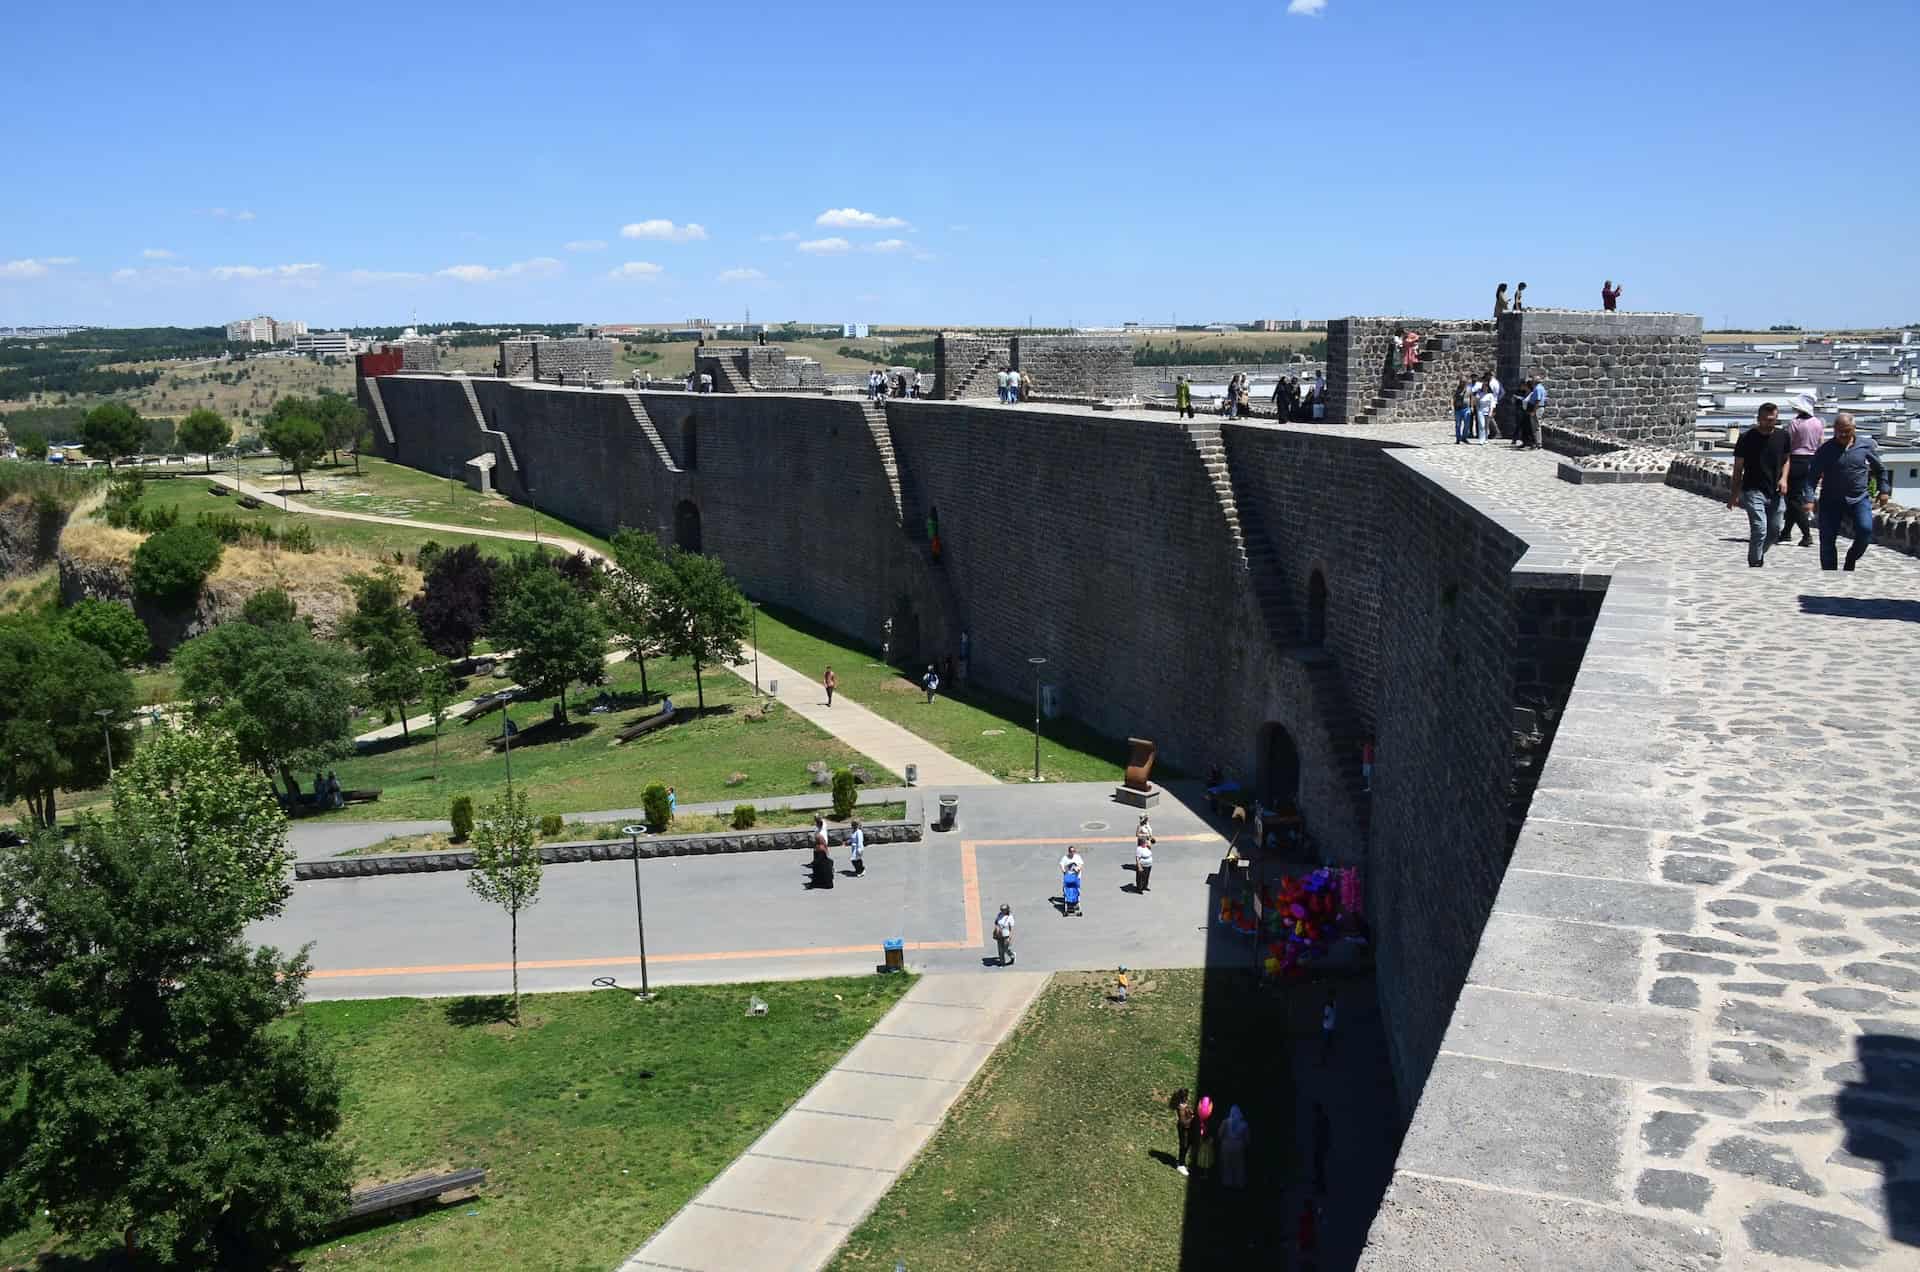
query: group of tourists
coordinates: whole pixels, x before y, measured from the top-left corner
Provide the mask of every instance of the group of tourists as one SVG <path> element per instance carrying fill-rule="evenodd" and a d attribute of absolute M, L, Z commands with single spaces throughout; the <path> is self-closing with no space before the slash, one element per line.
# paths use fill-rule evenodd
<path fill-rule="evenodd" d="M 1851 413 L 1837 413 L 1829 440 L 1812 395 L 1802 393 L 1793 399 L 1794 420 L 1784 429 L 1779 426 L 1779 406 L 1770 402 L 1759 407 L 1754 425 L 1743 433 L 1735 446 L 1728 507 L 1745 509 L 1749 524 L 1748 565 L 1762 568 L 1768 548 L 1786 541 L 1793 526 L 1800 529 L 1799 547 L 1812 546 L 1812 532 L 1817 526 L 1821 569 L 1853 571 L 1872 540 L 1874 494 L 1887 495 L 1891 485 L 1873 436 L 1859 432 Z M 1844 527 L 1853 539 L 1842 566 L 1838 559 L 1836 538 Z"/>
<path fill-rule="evenodd" d="M 1491 368 L 1471 381 L 1465 374 L 1458 377 L 1452 393 L 1456 444 L 1483 445 L 1494 439 L 1507 438 L 1514 449 L 1540 449 L 1539 431 L 1548 398 L 1546 383 L 1538 376 L 1526 378 L 1522 397 L 1513 409 L 1511 420 L 1503 424 L 1498 413 L 1506 390 Z"/>
<path fill-rule="evenodd" d="M 808 889 L 833 889 L 835 880 L 834 863 L 829 851 L 829 840 L 824 815 L 816 813 L 814 819 L 812 852 L 808 866 L 808 879 L 804 886 Z M 857 816 L 849 821 L 849 832 L 846 843 L 853 877 L 862 877 L 866 871 L 864 859 L 864 830 Z"/>
<path fill-rule="evenodd" d="M 1022 399 L 1023 379 L 1020 370 L 1004 367 L 997 374 L 998 399 L 1004 404 L 1018 404 Z M 1031 380 L 1029 376 L 1025 386 L 1031 393 Z"/>
<path fill-rule="evenodd" d="M 1272 399 L 1275 417 L 1282 421 L 1311 421 L 1315 416 L 1315 409 L 1325 402 L 1325 372 L 1316 372 L 1311 385 L 1303 378 L 1283 377 L 1275 384 Z M 1250 377 L 1242 371 L 1232 375 L 1219 402 L 1218 413 L 1230 419 L 1247 418 L 1253 416 Z M 1181 373 L 1175 380 L 1175 405 L 1177 415 L 1182 418 L 1196 418 L 1191 377 Z"/>
<path fill-rule="evenodd" d="M 924 373 L 915 370 L 910 380 L 903 372 L 895 372 L 890 375 L 876 369 L 869 372 L 867 380 L 867 388 L 869 399 L 876 402 L 890 397 L 918 399 L 925 395 Z"/>

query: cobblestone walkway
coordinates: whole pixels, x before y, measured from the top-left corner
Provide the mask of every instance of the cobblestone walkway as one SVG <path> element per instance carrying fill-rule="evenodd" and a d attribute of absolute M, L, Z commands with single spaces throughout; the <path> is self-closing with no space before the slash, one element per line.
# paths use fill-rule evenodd
<path fill-rule="evenodd" d="M 1761 570 L 1746 567 L 1744 514 L 1664 485 L 1576 486 L 1556 479 L 1558 456 L 1449 445 L 1444 424 L 1369 431 L 1426 448 L 1415 464 L 1490 509 L 1571 563 L 1614 578 L 1510 868 L 1375 1228 L 1368 1269 L 1424 1265 L 1398 1257 L 1431 1250 L 1435 1229 L 1509 1249 L 1523 1232 L 1582 1267 L 1920 1268 L 1920 739 L 1905 708 L 1920 677 L 1920 560 L 1873 547 L 1854 573 L 1819 571 L 1816 548 L 1776 547 Z"/>

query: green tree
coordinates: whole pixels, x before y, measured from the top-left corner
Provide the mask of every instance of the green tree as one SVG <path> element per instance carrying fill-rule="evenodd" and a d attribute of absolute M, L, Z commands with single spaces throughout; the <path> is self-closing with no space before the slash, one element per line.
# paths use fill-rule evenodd
<path fill-rule="evenodd" d="M 596 604 L 548 565 L 525 570 L 514 580 L 489 629 L 496 646 L 512 649 L 511 675 L 536 696 L 559 695 L 559 720 L 566 721 L 566 691 L 569 684 L 597 685 L 604 682 L 607 629 Z"/>
<path fill-rule="evenodd" d="M 34 824 L 50 828 L 57 818 L 57 790 L 86 790 L 104 783 L 109 771 L 108 746 L 123 761 L 134 753 L 129 720 L 135 697 L 132 681 L 107 653 L 79 639 L 62 624 L 33 618 L 0 620 L 0 802 L 26 801 Z"/>
<path fill-rule="evenodd" d="M 282 1253 L 312 1239 L 345 1210 L 352 1160 L 333 1139 L 340 1124 L 340 1085 L 329 1058 L 305 1033 L 280 1026 L 302 999 L 308 955 L 252 948 L 242 939 L 246 925 L 279 914 L 289 893 L 284 821 L 264 786 L 233 780 L 239 758 L 229 738 L 181 731 L 158 738 L 116 774 L 111 820 L 88 819 L 72 845 L 49 833 L 0 858 L 0 1066 L 12 1097 L 0 1122 L 0 1230 L 15 1229 L 42 1212 L 61 1234 L 120 1233 L 128 1255 L 165 1267 L 276 1266 Z"/>
<path fill-rule="evenodd" d="M 203 526 L 176 524 L 148 536 L 135 550 L 130 570 L 130 577 L 135 595 L 174 607 L 184 607 L 190 603 L 207 577 L 217 565 L 223 552 L 221 542 Z"/>
<path fill-rule="evenodd" d="M 356 608 L 343 625 L 342 637 L 360 654 L 365 673 L 361 688 L 366 701 L 392 707 L 402 725 L 404 740 L 411 741 L 406 719 L 407 704 L 422 696 L 425 680 L 423 666 L 431 660 L 412 612 L 406 607 L 401 581 L 391 567 L 383 567 L 370 576 L 355 576 L 349 580 L 356 598 Z"/>
<path fill-rule="evenodd" d="M 289 415 L 276 420 L 270 419 L 263 433 L 266 444 L 295 474 L 300 488 L 304 493 L 304 472 L 315 464 L 326 451 L 325 439 L 320 425 L 310 417 Z"/>
<path fill-rule="evenodd" d="M 422 673 L 421 697 L 426 705 L 434 726 L 434 781 L 440 781 L 440 733 L 454 698 L 455 678 L 446 660 L 436 659 Z"/>
<path fill-rule="evenodd" d="M 128 667 L 145 660 L 153 643 L 145 625 L 126 603 L 84 597 L 65 612 L 66 628 L 78 639 L 105 652 L 121 667 Z"/>
<path fill-rule="evenodd" d="M 370 428 L 362 425 L 355 434 L 352 443 L 356 477 L 361 474 L 360 460 L 361 455 L 375 442 Z"/>
<path fill-rule="evenodd" d="M 17 435 L 15 439 L 16 448 L 21 458 L 36 462 L 44 461 L 48 455 L 49 445 L 46 436 L 38 431 L 26 430 Z"/>
<path fill-rule="evenodd" d="M 176 439 L 186 450 L 202 452 L 205 459 L 207 472 L 211 473 L 211 455 L 229 444 L 232 439 L 232 426 L 217 412 L 202 408 L 189 413 L 177 428 Z"/>
<path fill-rule="evenodd" d="M 690 660 L 695 670 L 698 706 L 704 712 L 703 667 L 714 664 L 728 665 L 738 660 L 750 628 L 747 602 L 716 558 L 674 549 L 669 553 L 655 589 L 654 630 L 666 655 Z"/>
<path fill-rule="evenodd" d="M 255 593 L 244 602 L 241 611 L 241 620 L 254 626 L 265 627 L 277 623 L 294 623 L 297 619 L 297 611 L 294 602 L 284 590 L 277 588 L 267 588 Z"/>
<path fill-rule="evenodd" d="M 148 425 L 130 406 L 120 402 L 107 402 L 93 409 L 83 419 L 80 430 L 85 450 L 89 457 L 113 461 L 139 453 L 148 440 Z"/>
<path fill-rule="evenodd" d="M 615 569 L 606 572 L 599 600 L 614 640 L 628 651 L 629 657 L 640 669 L 643 701 L 649 697 L 646 660 L 662 653 L 660 638 L 654 628 L 653 591 L 666 559 L 654 534 L 623 528 L 613 538 Z"/>
<path fill-rule="evenodd" d="M 359 404 L 352 397 L 333 391 L 323 391 L 315 401 L 311 417 L 320 425 L 327 449 L 332 453 L 333 463 L 338 464 L 338 450 L 343 447 L 351 447 L 366 427 L 366 416 Z"/>
<path fill-rule="evenodd" d="M 270 776 L 281 777 L 290 800 L 300 796 L 297 768 L 320 765 L 350 753 L 353 680 L 359 669 L 351 652 L 314 638 L 304 624 L 284 622 L 259 626 L 241 622 L 223 624 L 181 646 L 172 660 L 195 718 L 232 734 L 242 756 Z"/>
<path fill-rule="evenodd" d="M 517 925 L 519 912 L 536 904 L 542 879 L 542 861 L 536 847 L 536 823 L 528 808 L 528 796 L 524 789 L 507 793 L 484 807 L 471 837 L 475 865 L 466 878 L 470 889 L 482 899 L 505 910 L 510 920 L 513 1020 L 516 1027 L 521 1023 L 517 970 Z"/>

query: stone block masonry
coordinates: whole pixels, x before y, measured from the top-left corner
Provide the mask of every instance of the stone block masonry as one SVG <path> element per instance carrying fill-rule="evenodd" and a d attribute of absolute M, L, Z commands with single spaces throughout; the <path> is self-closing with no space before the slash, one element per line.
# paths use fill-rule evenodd
<path fill-rule="evenodd" d="M 943 400 L 959 400 L 969 398 L 991 398 L 995 396 L 997 371 L 1012 366 L 1012 338 L 1001 336 L 987 336 L 968 333 L 940 333 L 935 340 L 934 397 Z"/>
<path fill-rule="evenodd" d="M 1023 397 L 1031 390 L 1041 399 L 1053 397 L 1115 401 L 1134 397 L 1131 338 L 1100 336 L 1052 336 L 1020 335 L 1013 338 L 1013 366 L 1021 373 Z"/>
<path fill-rule="evenodd" d="M 1328 323 L 1327 421 L 1331 423 L 1378 423 L 1409 419 L 1451 419 L 1451 391 L 1459 374 L 1475 379 L 1495 363 L 1494 328 L 1490 321 L 1400 317 L 1341 318 Z M 1403 376 L 1400 342 L 1397 331 L 1409 329 L 1421 334 L 1419 373 L 1413 377 Z M 1391 398 L 1377 409 L 1374 402 Z"/>
<path fill-rule="evenodd" d="M 1527 377 L 1536 375 L 1546 382 L 1549 398 L 1546 418 L 1560 425 L 1622 441 L 1687 451 L 1692 445 L 1702 343 L 1700 318 L 1691 315 L 1549 310 L 1530 310 L 1500 317 L 1498 374 L 1508 392 L 1505 408 L 1511 410 Z"/>
<path fill-rule="evenodd" d="M 572 337 L 557 339 L 511 339 L 500 342 L 499 376 L 506 379 L 530 378 L 563 380 L 574 383 L 587 383 L 612 378 L 616 341 L 607 338 Z"/>

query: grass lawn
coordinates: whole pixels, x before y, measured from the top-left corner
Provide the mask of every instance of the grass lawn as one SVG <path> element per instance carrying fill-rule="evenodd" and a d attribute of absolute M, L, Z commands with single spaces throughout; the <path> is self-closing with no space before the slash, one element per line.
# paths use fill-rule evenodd
<path fill-rule="evenodd" d="M 968 686 L 951 695 L 944 688 L 930 707 L 919 685 L 899 670 L 879 663 L 878 652 L 791 611 L 764 606 L 758 622 L 760 646 L 768 654 L 816 682 L 830 664 L 839 678 L 840 693 L 1002 780 L 1028 780 L 1033 772 L 1032 704 Z M 1041 723 L 1041 774 L 1048 781 L 1119 781 L 1127 754 L 1125 742 L 1104 738 L 1074 720 L 1057 719 Z"/>
<path fill-rule="evenodd" d="M 392 836 L 368 847 L 350 850 L 336 855 L 345 856 L 424 853 L 462 849 L 468 845 L 452 842 L 449 832 L 434 832 L 425 834 Z M 624 839 L 625 821 L 567 822 L 556 836 L 542 836 L 544 841 L 562 843 Z M 676 813 L 669 832 L 674 835 L 717 833 L 732 830 L 731 814 Z M 762 830 L 811 826 L 815 810 L 759 809 L 752 829 Z M 854 815 L 864 822 L 904 819 L 906 806 L 901 800 L 886 803 L 857 805 Z M 843 826 L 846 820 L 834 816 L 831 809 L 818 810 L 830 826 Z"/>
<path fill-rule="evenodd" d="M 149 706 L 173 702 L 179 695 L 179 678 L 169 664 L 137 669 L 130 674 L 134 685 L 136 705 Z"/>
<path fill-rule="evenodd" d="M 394 999 L 306 1004 L 297 1016 L 336 1055 L 345 1090 L 343 1139 L 356 1156 L 359 1186 L 474 1165 L 489 1171 L 488 1185 L 471 1201 L 316 1246 L 301 1255 L 306 1267 L 447 1269 L 508 1268 L 579 1269 L 606 1272 L 643 1242 L 799 1097 L 910 988 L 910 977 L 875 977 L 668 989 L 643 1007 L 622 991 L 531 996 L 522 1000 L 527 1026 L 518 1033 L 500 1021 L 500 999 Z M 0 1236 L 0 1267 L 45 1249 L 45 1231 Z M 764 1018 L 744 1015 L 749 993 L 770 1004 Z"/>
<path fill-rule="evenodd" d="M 1057 973 L 1016 1033 L 989 1060 L 923 1154 L 850 1237 L 832 1272 L 868 1272 L 903 1261 L 908 1268 L 1048 1269 L 1052 1272 L 1126 1272 L 1146 1268 L 1280 1268 L 1280 1238 L 1292 1231 L 1271 1201 L 1300 1168 L 1291 1151 L 1291 1079 L 1282 1000 L 1248 988 L 1237 973 L 1135 972 L 1133 1001 L 1121 1008 L 1103 1001 L 1112 975 Z M 1182 1086 L 1213 1097 L 1221 1119 L 1232 1102 L 1241 1105 L 1252 1128 L 1247 1191 L 1236 1194 L 1174 1172 L 1175 1126 L 1167 1098 Z M 1312 1003 L 1305 1003 L 1296 1027 L 1309 1031 Z"/>
<path fill-rule="evenodd" d="M 707 714 L 676 723 L 622 746 L 611 745 L 615 730 L 658 709 L 657 696 L 665 692 L 690 716 L 697 705 L 691 664 L 657 660 L 648 663 L 649 686 L 657 701 L 643 707 L 639 699 L 639 669 L 626 660 L 608 666 L 608 687 L 618 709 L 599 715 L 587 714 L 598 691 L 576 689 L 569 694 L 570 724 L 562 738 L 516 741 L 511 751 L 514 782 L 528 790 L 535 814 L 639 807 L 643 788 L 655 780 L 674 786 L 680 803 L 753 799 L 809 791 L 808 763 L 818 759 L 833 767 L 862 763 L 875 785 L 895 785 L 900 779 L 790 711 L 778 706 L 761 722 L 743 718 L 753 702 L 752 686 L 721 668 L 705 672 Z M 498 712 L 468 724 L 450 722 L 443 726 L 440 745 L 441 779 L 435 783 L 432 731 L 416 731 L 410 744 L 351 758 L 334 766 L 344 788 L 382 788 L 379 802 L 353 806 L 337 815 L 350 820 L 447 817 L 451 797 L 468 793 L 480 804 L 504 786 L 506 759 L 486 744 L 501 731 Z M 525 730 L 549 718 L 553 699 L 513 703 L 514 724 Z M 738 771 L 745 779 L 729 787 L 728 778 Z"/>
<path fill-rule="evenodd" d="M 309 525 L 317 546 L 342 547 L 387 560 L 400 551 L 411 561 L 421 545 L 430 539 L 447 548 L 472 543 L 485 555 L 501 557 L 533 549 L 532 543 L 404 526 L 349 521 L 284 512 L 268 501 L 256 509 L 241 508 L 237 495 L 213 496 L 203 475 L 182 477 L 147 482 L 141 501 L 142 507 L 177 507 L 182 522 L 191 522 L 201 512 L 221 513 L 245 519 L 265 521 L 277 530 L 297 521 Z M 247 475 L 246 479 L 269 491 L 278 489 L 278 475 Z M 310 487 L 328 479 L 328 471 L 308 474 Z M 289 484 L 288 494 L 297 502 L 315 497 L 301 494 Z M 529 521 L 505 528 L 531 529 Z M 570 528 L 563 532 L 579 538 Z M 350 480 L 350 464 L 344 470 Z"/>

